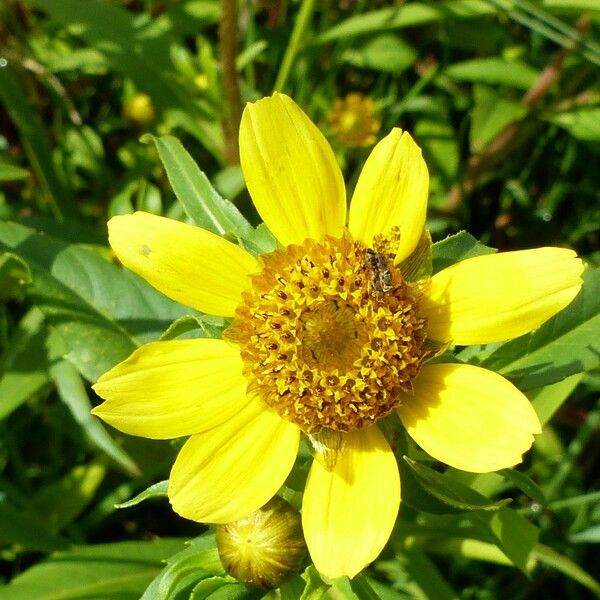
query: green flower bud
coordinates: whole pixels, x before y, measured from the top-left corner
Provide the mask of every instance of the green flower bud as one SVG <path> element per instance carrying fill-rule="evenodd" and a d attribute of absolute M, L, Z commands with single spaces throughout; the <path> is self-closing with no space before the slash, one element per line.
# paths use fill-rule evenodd
<path fill-rule="evenodd" d="M 286 578 L 298 571 L 307 550 L 303 535 L 300 515 L 285 501 L 276 495 L 266 505 L 242 519 L 216 527 L 216 540 L 221 562 L 228 573 L 244 584 L 265 589 L 277 588 Z"/>

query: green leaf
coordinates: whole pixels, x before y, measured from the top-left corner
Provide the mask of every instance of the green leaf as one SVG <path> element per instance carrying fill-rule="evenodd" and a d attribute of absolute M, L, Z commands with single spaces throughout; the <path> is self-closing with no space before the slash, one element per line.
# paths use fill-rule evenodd
<path fill-rule="evenodd" d="M 433 5 L 420 2 L 412 2 L 392 8 L 388 8 L 364 13 L 351 17 L 335 25 L 318 36 L 313 43 L 320 44 L 339 39 L 348 39 L 354 36 L 421 25 L 442 20 L 451 16 L 455 16 L 459 18 L 471 18 L 495 12 L 494 8 L 485 3 L 474 0 L 447 0 Z"/>
<path fill-rule="evenodd" d="M 538 544 L 534 549 L 532 553 L 533 558 L 547 566 L 549 566 L 564 574 L 588 589 L 596 596 L 600 598 L 600 583 L 573 561 L 569 558 L 560 554 L 551 548 L 542 544 Z"/>
<path fill-rule="evenodd" d="M 168 480 L 164 480 L 151 485 L 133 498 L 125 502 L 117 504 L 116 507 L 120 509 L 129 508 L 149 499 L 167 497 L 168 485 Z"/>
<path fill-rule="evenodd" d="M 20 406 L 38 393 L 50 383 L 47 355 L 45 347 L 47 335 L 47 329 L 43 314 L 38 309 L 34 308 L 26 313 L 17 326 L 4 357 L 0 379 L 0 420 L 4 419 Z"/>
<path fill-rule="evenodd" d="M 535 331 L 505 343 L 497 349 L 483 361 L 482 366 L 500 372 L 516 381 L 519 387 L 524 390 L 543 386 L 560 381 L 571 375 L 597 368 L 600 364 L 600 269 L 589 269 L 584 274 L 584 282 L 583 287 L 576 299 L 566 308 Z"/>
<path fill-rule="evenodd" d="M 0 544 L 17 544 L 31 550 L 42 551 L 52 551 L 65 548 L 69 545 L 65 539 L 52 533 L 47 527 L 45 522 L 41 519 L 31 510 L 21 510 L 13 506 L 4 498 L 0 496 Z M 10 595 L 3 595 L 3 588 L 0 586 L 0 600 L 14 600 Z"/>
<path fill-rule="evenodd" d="M 386 579 L 394 581 L 394 588 L 404 591 L 401 598 L 413 600 L 458 600 L 459 596 L 452 588 L 431 559 L 425 554 L 417 549 L 407 549 L 403 548 L 396 553 L 393 561 L 381 561 L 376 562 L 376 569 L 386 572 Z"/>
<path fill-rule="evenodd" d="M 461 511 L 496 511 L 512 501 L 510 499 L 504 499 L 496 502 L 492 502 L 474 490 L 454 480 L 447 474 L 440 473 L 403 455 L 404 461 L 410 466 L 417 479 L 424 489 L 439 500 Z"/>
<path fill-rule="evenodd" d="M 598 525 L 593 525 L 582 530 L 575 532 L 569 534 L 568 538 L 571 543 L 593 543 L 597 544 L 600 543 L 600 524 L 596 524 Z"/>
<path fill-rule="evenodd" d="M 416 476 L 412 468 L 404 461 L 399 461 L 399 468 L 402 487 L 402 503 L 420 513 L 428 513 L 436 515 L 451 514 L 456 514 L 463 511 L 442 501 L 432 494 L 421 482 Z"/>
<path fill-rule="evenodd" d="M 495 253 L 496 249 L 488 247 L 481 243 L 468 233 L 464 231 L 462 231 L 433 244 L 432 249 L 433 272 L 434 274 L 451 265 L 462 260 L 473 257 L 488 254 Z"/>
<path fill-rule="evenodd" d="M 496 545 L 516 567 L 525 573 L 529 572 L 531 553 L 538 540 L 539 530 L 516 511 L 504 507 L 492 513 L 480 511 L 468 513 L 467 518 L 487 536 L 488 540 Z"/>
<path fill-rule="evenodd" d="M 25 286 L 31 282 L 31 273 L 27 263 L 13 253 L 8 252 L 0 253 L 0 302 L 4 302 L 10 299 L 20 299 L 23 295 Z"/>
<path fill-rule="evenodd" d="M 496 85 L 504 85 L 527 91 L 535 82 L 539 75 L 537 70 L 524 63 L 495 57 L 473 59 L 451 65 L 444 70 L 445 74 L 451 78 L 469 82 Z"/>
<path fill-rule="evenodd" d="M 285 580 L 281 585 L 279 589 L 280 600 L 298 600 L 302 595 L 306 587 L 306 583 L 298 573 Z"/>
<path fill-rule="evenodd" d="M 83 431 L 90 442 L 120 465 L 131 475 L 140 475 L 140 470 L 128 454 L 117 445 L 102 424 L 100 420 L 92 416 L 90 412 L 92 408 L 85 386 L 79 373 L 73 365 L 64 359 L 58 358 L 53 360 L 50 369 L 50 373 L 56 385 L 59 396 Z M 50 334 L 50 343 L 59 336 Z M 57 342 L 63 346 L 62 339 Z"/>
<path fill-rule="evenodd" d="M 539 486 L 529 477 L 523 472 L 512 469 L 502 469 L 499 473 L 505 478 L 526 494 L 531 498 L 543 506 L 546 506 L 547 502 L 545 495 Z"/>
<path fill-rule="evenodd" d="M 313 565 L 309 565 L 301 576 L 306 582 L 306 586 L 299 600 L 321 600 L 324 594 L 330 587 L 330 585 L 326 584 L 321 578 L 318 572 Z"/>
<path fill-rule="evenodd" d="M 52 208 L 56 217 L 61 220 L 75 214 L 75 210 L 71 193 L 64 184 L 59 174 L 59 170 L 52 160 L 52 152 L 42 123 L 31 107 L 29 99 L 20 85 L 11 66 L 19 62 L 10 60 L 9 66 L 0 67 L 0 100 L 5 106 L 9 116 L 18 130 L 30 164 L 46 196 L 51 202 Z"/>
<path fill-rule="evenodd" d="M 248 588 L 241 584 L 236 582 L 232 582 L 232 579 L 227 577 L 213 577 L 199 582 L 194 588 L 189 596 L 189 600 L 257 600 L 264 597 L 264 591 Z"/>
<path fill-rule="evenodd" d="M 200 580 L 216 575 L 221 576 L 225 574 L 218 555 L 214 534 L 209 533 L 192 540 L 186 548 L 168 558 L 167 565 L 157 576 L 146 590 L 140 600 L 162 600 L 173 597 L 176 593 Z"/>
<path fill-rule="evenodd" d="M 412 46 L 396 35 L 390 34 L 382 34 L 370 40 L 360 48 L 355 47 L 342 53 L 341 60 L 356 67 L 398 74 L 402 72 L 413 64 L 417 57 L 417 52 Z"/>
<path fill-rule="evenodd" d="M 222 158 L 223 144 L 220 124 L 214 114 L 203 109 L 173 77 L 174 66 L 170 58 L 170 46 L 172 42 L 168 19 L 151 19 L 145 15 L 138 19 L 133 19 L 131 13 L 117 5 L 95 0 L 87 0 L 84 4 L 77 0 L 31 0 L 31 5 L 46 12 L 58 21 L 69 27 L 72 33 L 81 37 L 92 47 L 102 54 L 114 70 L 131 79 L 137 89 L 148 94 L 157 108 L 163 111 L 172 123 L 183 128 L 198 139 L 218 161 Z"/>
<path fill-rule="evenodd" d="M 476 85 L 473 90 L 474 98 L 474 106 L 471 113 L 470 144 L 472 152 L 481 153 L 491 141 L 508 125 L 514 121 L 521 119 L 527 114 L 527 107 L 520 101 L 511 99 L 486 86 Z"/>
<path fill-rule="evenodd" d="M 31 505 L 50 531 L 54 533 L 59 532 L 76 519 L 79 514 L 87 507 L 103 480 L 107 469 L 101 465 L 92 463 L 88 465 L 80 465 L 75 467 L 61 479 L 52 482 L 34 495 Z"/>
<path fill-rule="evenodd" d="M 198 225 L 208 230 L 221 235 L 228 233 L 241 237 L 251 234 L 252 228 L 236 207 L 230 201 L 223 199 L 213 187 L 208 179 L 176 137 L 169 136 L 151 137 L 156 145 L 160 158 L 164 165 L 170 182 L 177 197 L 183 206 L 187 215 Z"/>
<path fill-rule="evenodd" d="M 276 239 L 265 224 L 261 223 L 248 235 L 242 239 L 239 240 L 240 246 L 244 248 L 253 254 L 258 255 L 270 252 L 276 249 L 278 244 Z"/>
<path fill-rule="evenodd" d="M 570 396 L 574 390 L 583 378 L 583 374 L 579 373 L 552 384 L 539 388 L 532 389 L 527 392 L 527 396 L 529 397 L 542 425 L 545 425 Z"/>
<path fill-rule="evenodd" d="M 182 336 L 189 337 L 200 337 L 221 338 L 223 329 L 228 325 L 226 319 L 209 315 L 194 316 L 190 315 L 186 315 L 174 321 L 160 337 L 161 340 L 171 340 Z M 186 334 L 190 334 L 196 332 L 193 336 Z"/>
<path fill-rule="evenodd" d="M 14 223 L 0 222 L 0 251 L 11 250 L 26 260 L 31 269 L 33 280 L 27 291 L 30 300 L 39 307 L 63 339 L 69 352 L 67 358 L 87 380 L 94 381 L 103 373 L 130 354 L 140 344 L 156 339 L 169 324 L 181 315 L 193 312 L 170 300 L 155 290 L 134 274 L 120 269 L 89 249 L 81 246 L 68 244 Z"/>
<path fill-rule="evenodd" d="M 550 121 L 568 131 L 570 135 L 579 140 L 594 142 L 600 141 L 600 107 L 597 106 L 593 107 L 582 107 L 569 111 L 558 113 L 548 117 Z"/>
<path fill-rule="evenodd" d="M 30 174 L 28 170 L 23 168 L 12 165 L 8 163 L 0 162 L 0 182 L 11 181 L 26 179 Z"/>
<path fill-rule="evenodd" d="M 457 135 L 449 121 L 441 114 L 426 118 L 422 118 L 418 121 L 414 131 L 415 137 L 425 153 L 429 165 L 435 165 L 435 170 L 442 174 L 445 181 L 453 181 L 457 174 L 460 157 Z"/>
<path fill-rule="evenodd" d="M 173 554 L 181 550 L 184 544 L 184 540 L 167 538 L 144 542 L 127 542 L 77 547 L 70 551 L 56 553 L 47 560 L 35 565 L 13 579 L 10 584 L 0 587 L 0 600 L 79 600 L 84 599 L 139 600 L 145 588 L 162 567 L 163 561 Z"/>

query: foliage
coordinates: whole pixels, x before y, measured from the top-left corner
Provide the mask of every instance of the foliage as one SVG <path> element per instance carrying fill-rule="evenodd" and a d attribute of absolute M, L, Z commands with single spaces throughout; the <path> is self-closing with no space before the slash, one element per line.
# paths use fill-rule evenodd
<path fill-rule="evenodd" d="M 0 297 L 0 531 L 1 599 L 83 598 L 199 599 L 276 597 L 243 587 L 223 572 L 210 531 L 174 516 L 165 500 L 165 483 L 178 443 L 148 442 L 109 430 L 88 413 L 96 401 L 89 384 L 141 344 L 162 337 L 219 336 L 226 322 L 181 307 L 114 263 L 106 244 L 106 219 L 138 209 L 192 222 L 225 236 L 258 255 L 276 244 L 253 210 L 238 165 L 227 156 L 227 127 L 232 105 L 219 60 L 218 27 L 221 14 L 219 1 L 9 0 L 0 6 Z M 432 465 L 407 437 L 398 441 L 403 501 L 394 536 L 379 560 L 353 581 L 323 582 L 311 566 L 281 587 L 280 598 L 465 598 L 585 598 L 600 591 L 593 578 L 600 527 L 600 495 L 597 491 L 600 367 L 600 195 L 600 81 L 600 8 L 592 0 L 465 0 L 393 3 L 347 0 L 322 2 L 240 2 L 240 50 L 236 62 L 243 100 L 254 100 L 275 88 L 287 92 L 327 131 L 326 115 L 336 99 L 355 90 L 375 100 L 384 133 L 396 125 L 409 130 L 423 149 L 432 175 L 428 226 L 434 236 L 433 271 L 465 258 L 494 251 L 548 245 L 571 246 L 589 262 L 584 289 L 571 307 L 532 333 L 504 344 L 456 349 L 456 359 L 498 370 L 527 393 L 546 426 L 524 466 L 497 474 L 475 475 Z M 351 188 L 369 149 L 349 149 L 331 140 Z M 128 103 L 141 94 L 149 96 L 154 111 L 138 116 Z M 301 490 L 302 458 L 284 493 L 291 496 Z"/>

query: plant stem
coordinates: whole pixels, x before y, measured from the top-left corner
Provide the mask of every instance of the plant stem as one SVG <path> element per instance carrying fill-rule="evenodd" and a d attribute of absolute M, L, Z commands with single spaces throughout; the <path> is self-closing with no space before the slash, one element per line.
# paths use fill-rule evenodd
<path fill-rule="evenodd" d="M 274 91 L 282 91 L 286 84 L 294 60 L 298 51 L 302 39 L 309 23 L 316 4 L 315 0 L 303 0 L 295 22 L 294 27 L 275 82 Z"/>
<path fill-rule="evenodd" d="M 237 5 L 237 0 L 221 0 L 221 19 L 219 29 L 219 39 L 224 91 L 227 107 L 223 125 L 225 138 L 225 159 L 227 163 L 234 164 L 239 162 L 239 147 L 238 143 L 239 129 L 242 113 L 242 105 L 239 82 L 235 63 L 238 52 L 237 27 L 238 16 Z"/>

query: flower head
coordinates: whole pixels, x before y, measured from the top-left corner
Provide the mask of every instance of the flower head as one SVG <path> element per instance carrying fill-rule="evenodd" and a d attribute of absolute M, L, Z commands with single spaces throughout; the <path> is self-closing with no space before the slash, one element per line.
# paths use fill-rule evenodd
<path fill-rule="evenodd" d="M 238 520 L 265 504 L 281 487 L 294 464 L 301 436 L 308 437 L 315 453 L 303 496 L 302 523 L 310 555 L 318 570 L 328 577 L 353 576 L 380 553 L 390 534 L 400 506 L 400 482 L 397 461 L 377 422 L 395 410 L 409 435 L 433 457 L 456 468 L 474 472 L 488 472 L 518 464 L 540 430 L 540 422 L 527 398 L 502 376 L 474 365 L 427 363 L 446 344 L 483 344 L 512 338 L 531 331 L 572 301 L 581 285 L 582 262 L 568 249 L 548 248 L 474 257 L 451 266 L 430 277 L 414 266 L 429 247 L 424 229 L 429 175 L 419 149 L 408 133 L 395 129 L 373 149 L 358 180 L 347 215 L 343 175 L 324 136 L 290 98 L 279 93 L 246 106 L 240 129 L 240 156 L 246 182 L 258 211 L 281 245 L 277 250 L 256 258 L 234 244 L 202 229 L 146 213 L 115 217 L 109 223 L 110 243 L 123 263 L 173 299 L 210 314 L 234 318 L 223 339 L 174 340 L 148 343 L 100 378 L 94 389 L 106 401 L 93 411 L 110 424 L 130 434 L 159 438 L 191 435 L 179 453 L 170 475 L 169 497 L 176 512 L 193 520 L 218 524 Z"/>
<path fill-rule="evenodd" d="M 348 94 L 345 98 L 335 100 L 334 105 L 328 115 L 328 119 L 332 131 L 340 142 L 348 147 L 371 146 L 376 142 L 376 136 L 380 129 L 381 123 L 377 116 L 374 102 L 358 93 L 353 92 Z"/>

